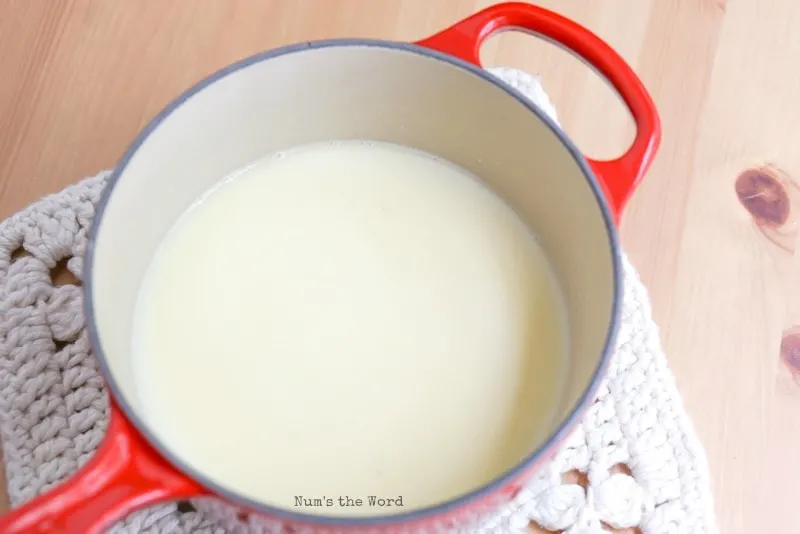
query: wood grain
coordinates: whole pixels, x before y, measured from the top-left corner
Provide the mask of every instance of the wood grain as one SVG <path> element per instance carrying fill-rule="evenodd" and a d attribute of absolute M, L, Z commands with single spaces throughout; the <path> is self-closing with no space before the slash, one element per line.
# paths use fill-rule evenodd
<path fill-rule="evenodd" d="M 539 2 L 588 26 L 614 46 L 632 64 L 653 94 L 663 117 L 664 139 L 660 155 L 627 211 L 623 224 L 623 242 L 649 289 L 672 369 L 709 456 L 720 528 L 724 534 L 793 533 L 800 531 L 793 490 L 800 475 L 800 427 L 792 424 L 800 410 L 799 349 L 781 337 L 800 331 L 800 256 L 795 254 L 798 218 L 791 212 L 782 226 L 765 230 L 737 198 L 735 179 L 749 168 L 777 169 L 790 189 L 800 176 L 799 53 L 800 3 L 783 0 L 619 0 L 612 2 L 549 0 Z M 436 31 L 490 2 L 470 0 L 191 0 L 120 2 L 97 0 L 0 0 L 0 218 L 45 195 L 113 164 L 143 124 L 191 83 L 231 62 L 258 51 L 301 40 L 348 36 L 414 40 Z M 634 133 L 628 116 L 611 91 L 581 64 L 566 53 L 527 35 L 506 34 L 492 39 L 482 50 L 485 64 L 512 66 L 541 74 L 566 130 L 590 156 L 611 156 L 622 151 Z M 768 233 L 780 233 L 780 246 Z"/>

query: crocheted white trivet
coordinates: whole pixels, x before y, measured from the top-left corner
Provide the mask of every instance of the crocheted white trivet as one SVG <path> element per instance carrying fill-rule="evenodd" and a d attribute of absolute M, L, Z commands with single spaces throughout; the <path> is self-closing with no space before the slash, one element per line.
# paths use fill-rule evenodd
<path fill-rule="evenodd" d="M 657 328 L 652 320 L 648 295 L 632 265 L 624 258 L 625 281 L 624 308 L 615 356 L 599 396 L 566 446 L 517 499 L 496 517 L 471 532 L 522 533 L 531 520 L 550 530 L 578 534 L 599 534 L 609 527 L 638 527 L 643 534 L 707 534 L 715 531 L 706 459 L 685 412 L 661 348 Z M 107 171 L 48 197 L 0 223 L 0 431 L 11 503 L 15 507 L 70 476 L 91 455 L 104 435 L 108 411 L 106 395 L 87 339 L 80 286 L 52 284 L 51 271 L 62 261 L 75 276 L 81 278 L 89 226 L 108 175 Z M 205 500 L 196 500 L 193 507 L 172 503 L 137 512 L 110 530 L 115 534 L 225 534 L 251 531 L 229 509 Z M 555 111 L 536 77 L 511 69 L 493 69 L 493 73 L 524 93 L 555 119 Z M 274 525 L 258 526 L 252 518 L 250 527 L 262 532 L 279 532 Z M 583 484 L 563 475 L 582 472 Z"/>

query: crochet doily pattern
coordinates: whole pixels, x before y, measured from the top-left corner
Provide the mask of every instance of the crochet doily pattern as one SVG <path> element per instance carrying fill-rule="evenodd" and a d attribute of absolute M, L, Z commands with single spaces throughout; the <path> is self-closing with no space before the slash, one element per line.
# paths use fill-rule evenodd
<path fill-rule="evenodd" d="M 704 534 L 716 532 L 705 456 L 688 419 L 665 358 L 651 313 L 647 292 L 631 264 L 624 258 L 625 281 L 624 308 L 614 359 L 597 398 L 567 444 L 506 509 L 468 532 L 505 534 L 524 533 L 531 521 L 550 531 L 572 534 L 602 534 L 617 528 L 638 528 L 642 534 Z M 109 172 L 105 172 L 49 196 L 0 223 L 0 430 L 11 505 L 17 506 L 69 477 L 90 457 L 104 436 L 108 415 L 107 395 L 88 342 L 80 284 L 57 284 L 51 273 L 64 266 L 80 281 L 89 227 Z M 248 532 L 281 532 L 280 526 L 235 514 L 223 504 L 204 499 L 185 503 L 171 503 L 136 512 L 109 530 L 114 534 L 232 534 Z M 522 92 L 555 118 L 555 112 L 537 78 L 513 69 L 495 69 L 491 72 Z"/>

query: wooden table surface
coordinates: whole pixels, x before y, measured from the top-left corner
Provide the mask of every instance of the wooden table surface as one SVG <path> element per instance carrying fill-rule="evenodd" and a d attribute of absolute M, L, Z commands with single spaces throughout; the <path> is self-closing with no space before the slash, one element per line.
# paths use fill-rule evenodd
<path fill-rule="evenodd" d="M 659 156 L 624 216 L 623 243 L 651 292 L 655 314 L 675 377 L 709 456 L 720 530 L 723 534 L 788 534 L 800 531 L 795 485 L 800 477 L 800 425 L 793 424 L 800 413 L 800 337 L 793 329 L 800 321 L 800 255 L 795 255 L 798 216 L 791 209 L 795 195 L 792 180 L 800 179 L 800 3 L 786 0 L 625 0 L 621 1 L 542 0 L 542 4 L 587 25 L 611 44 L 632 64 L 651 92 L 662 114 L 664 137 Z M 158 110 L 199 78 L 235 60 L 258 51 L 301 40 L 351 36 L 415 40 L 435 31 L 492 2 L 469 0 L 210 0 L 198 1 L 0 0 L 0 216 L 4 217 L 42 196 L 114 164 L 127 144 Z M 541 73 L 567 131 L 590 156 L 612 156 L 620 153 L 634 132 L 623 108 L 600 79 L 566 53 L 530 36 L 506 34 L 492 39 L 482 50 L 486 66 L 506 65 Z M 738 176 L 751 168 L 756 174 Z"/>

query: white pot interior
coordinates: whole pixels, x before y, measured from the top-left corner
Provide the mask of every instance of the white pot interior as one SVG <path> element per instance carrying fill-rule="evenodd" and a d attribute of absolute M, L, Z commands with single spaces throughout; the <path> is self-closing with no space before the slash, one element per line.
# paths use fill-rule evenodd
<path fill-rule="evenodd" d="M 477 175 L 514 208 L 539 237 L 561 283 L 567 305 L 571 349 L 568 380 L 557 423 L 566 418 L 589 387 L 605 347 L 612 318 L 615 282 L 614 259 L 606 219 L 579 163 L 550 127 L 507 91 L 463 67 L 422 54 L 419 49 L 355 43 L 297 49 L 234 69 L 193 93 L 152 126 L 123 168 L 103 211 L 94 242 L 90 268 L 91 310 L 102 352 L 123 401 L 135 411 L 139 409 L 130 362 L 131 319 L 140 281 L 160 240 L 191 203 L 223 177 L 273 152 L 312 142 L 330 140 L 365 139 L 402 144 L 441 156 Z"/>

